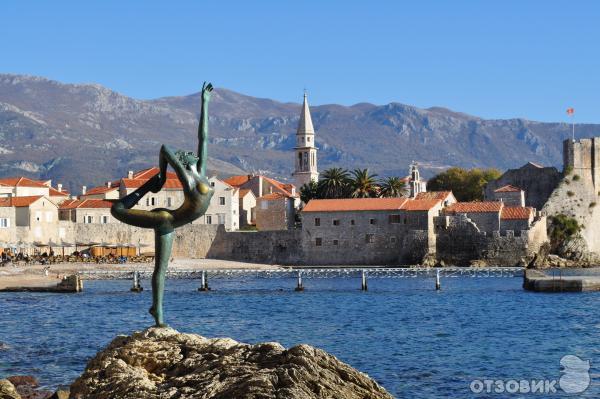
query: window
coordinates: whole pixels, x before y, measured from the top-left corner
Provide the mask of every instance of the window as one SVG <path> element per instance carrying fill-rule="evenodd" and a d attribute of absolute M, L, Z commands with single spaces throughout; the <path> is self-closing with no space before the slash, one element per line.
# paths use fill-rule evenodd
<path fill-rule="evenodd" d="M 407 218 L 405 217 L 403 221 L 404 224 L 407 224 Z"/>
<path fill-rule="evenodd" d="M 85 220 L 85 223 L 93 223 L 93 216 L 89 215 L 87 216 L 86 216 L 84 220 Z"/>
<path fill-rule="evenodd" d="M 395 244 L 396 242 L 396 236 L 390 236 L 390 238 L 389 239 L 391 244 Z"/>
<path fill-rule="evenodd" d="M 335 246 L 339 245 L 339 241 L 336 239 L 333 240 L 333 245 Z"/>
<path fill-rule="evenodd" d="M 146 199 L 146 206 L 150 206 L 150 199 L 148 196 Z"/>
<path fill-rule="evenodd" d="M 310 142 L 310 137 L 307 137 L 307 142 Z"/>
<path fill-rule="evenodd" d="M 333 225 L 335 226 L 339 226 L 340 224 L 340 220 L 338 219 L 334 219 L 333 221 Z"/>
<path fill-rule="evenodd" d="M 374 243 L 374 234 L 366 234 L 365 239 L 366 239 L 366 243 Z"/>
<path fill-rule="evenodd" d="M 0 218 L 0 228 L 6 228 L 10 227 L 10 219 L 6 218 Z"/>
<path fill-rule="evenodd" d="M 155 206 L 155 197 L 151 197 L 151 205 L 154 206 Z"/>
<path fill-rule="evenodd" d="M 167 197 L 167 207 L 172 207 L 172 199 L 171 197 Z"/>
<path fill-rule="evenodd" d="M 210 186 L 213 187 L 215 187 L 215 182 L 210 182 Z"/>
<path fill-rule="evenodd" d="M 219 205 L 224 206 L 225 204 L 225 197 L 219 197 Z"/>
<path fill-rule="evenodd" d="M 399 215 L 389 215 L 389 222 L 392 224 L 400 224 L 401 222 L 401 216 Z"/>
<path fill-rule="evenodd" d="M 315 218 L 314 221 L 315 226 L 320 226 L 320 218 Z"/>
<path fill-rule="evenodd" d="M 212 224 L 212 216 L 210 215 L 206 215 L 206 224 Z"/>
<path fill-rule="evenodd" d="M 107 215 L 103 215 L 102 218 L 102 224 L 106 224 L 108 223 L 108 219 L 109 219 Z"/>
<path fill-rule="evenodd" d="M 371 218 L 370 220 L 369 218 L 369 224 L 374 225 L 376 224 L 376 219 Z"/>
<path fill-rule="evenodd" d="M 322 239 L 321 237 L 317 237 L 315 240 L 315 245 L 318 246 L 322 246 Z"/>
<path fill-rule="evenodd" d="M 236 211 L 235 208 L 233 211 L 233 215 L 236 215 Z"/>
<path fill-rule="evenodd" d="M 355 225 L 355 220 L 352 219 L 350 222 L 351 225 Z"/>
<path fill-rule="evenodd" d="M 42 212 L 40 211 L 36 211 L 35 216 L 36 221 L 40 221 L 42 217 Z"/>

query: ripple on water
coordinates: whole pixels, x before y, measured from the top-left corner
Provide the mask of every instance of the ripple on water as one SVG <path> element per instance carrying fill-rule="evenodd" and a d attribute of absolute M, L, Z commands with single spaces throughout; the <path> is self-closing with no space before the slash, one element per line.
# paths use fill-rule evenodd
<path fill-rule="evenodd" d="M 357 279 L 304 280 L 306 292 L 296 293 L 294 279 L 211 279 L 212 293 L 198 293 L 198 281 L 170 280 L 167 284 L 165 313 L 170 325 L 179 330 L 209 336 L 229 336 L 242 342 L 279 341 L 286 346 L 307 343 L 324 349 L 368 374 L 397 396 L 420 398 L 470 397 L 469 382 L 477 378 L 558 378 L 559 360 L 564 354 L 574 354 L 592 360 L 592 372 L 598 374 L 595 363 L 599 324 L 597 313 L 600 293 L 587 293 L 576 295 L 539 295 L 522 291 L 520 278 L 454 278 L 443 281 L 443 291 L 435 293 L 430 279 L 374 279 L 369 282 L 369 292 L 359 292 Z M 84 368 L 87 360 L 118 334 L 127 334 L 152 324 L 146 312 L 151 301 L 150 289 L 138 294 L 129 293 L 129 281 L 89 281 L 83 294 L 73 295 L 20 293 L 0 295 L 0 343 L 0 370 L 0 374 L 32 374 L 39 377 L 43 385 L 54 387 L 60 384 L 69 384 Z M 593 385 L 588 393 L 596 395 L 598 386 Z M 149 289 L 148 280 L 142 284 Z"/>

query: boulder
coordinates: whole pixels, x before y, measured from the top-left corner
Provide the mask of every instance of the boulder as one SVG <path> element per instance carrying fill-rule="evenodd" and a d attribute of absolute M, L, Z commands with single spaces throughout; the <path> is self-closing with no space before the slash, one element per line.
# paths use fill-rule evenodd
<path fill-rule="evenodd" d="M 368 398 L 393 398 L 385 390 L 369 377 L 321 350 L 307 345 L 298 345 L 287 350 L 278 343 L 244 344 L 228 338 L 208 339 L 197 335 L 180 333 L 170 328 L 154 328 L 115 338 L 107 347 L 90 360 L 84 372 L 71 386 L 70 398 L 101 399 L 107 398 L 122 399 L 211 398 L 215 399 L 244 398 L 281 398 L 296 399 L 329 398 L 361 399 Z"/>
<path fill-rule="evenodd" d="M 11 382 L 5 379 L 0 379 L 0 399 L 21 399 L 21 397 Z"/>
<path fill-rule="evenodd" d="M 30 376 L 11 376 L 6 379 L 11 382 L 16 389 L 22 399 L 48 399 L 52 394 L 52 392 L 41 389 L 42 390 L 38 389 L 39 385 L 37 378 Z"/>

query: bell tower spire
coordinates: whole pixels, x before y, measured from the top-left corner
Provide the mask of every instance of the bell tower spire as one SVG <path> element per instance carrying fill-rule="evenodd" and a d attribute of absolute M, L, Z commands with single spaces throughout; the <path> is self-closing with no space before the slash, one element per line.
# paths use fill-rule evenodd
<path fill-rule="evenodd" d="M 303 103 L 298 126 L 296 135 L 295 160 L 295 169 L 292 175 L 295 179 L 296 186 L 299 188 L 303 185 L 312 181 L 318 181 L 317 156 L 317 149 L 315 145 L 315 133 L 309 108 L 306 89 L 305 91 Z"/>

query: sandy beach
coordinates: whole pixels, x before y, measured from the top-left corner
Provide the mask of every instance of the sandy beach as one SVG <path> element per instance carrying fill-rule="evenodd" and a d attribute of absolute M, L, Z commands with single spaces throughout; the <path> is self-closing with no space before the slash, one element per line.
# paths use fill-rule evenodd
<path fill-rule="evenodd" d="M 62 276 L 74 274 L 85 271 L 112 271 L 127 270 L 152 271 L 154 267 L 154 263 L 97 264 L 95 263 L 60 263 L 50 265 L 48 276 L 45 276 L 44 268 L 47 267 L 42 265 L 20 266 L 10 266 L 0 267 L 0 289 L 15 287 L 42 287 L 55 285 L 61 280 Z M 169 270 L 205 270 L 228 269 L 276 269 L 282 267 L 277 265 L 242 262 L 212 259 L 174 259 L 169 265 Z"/>

